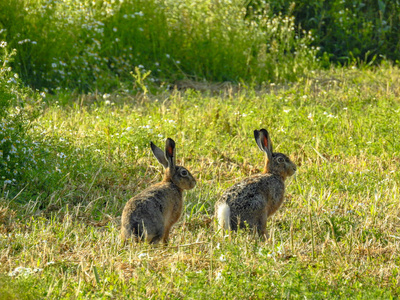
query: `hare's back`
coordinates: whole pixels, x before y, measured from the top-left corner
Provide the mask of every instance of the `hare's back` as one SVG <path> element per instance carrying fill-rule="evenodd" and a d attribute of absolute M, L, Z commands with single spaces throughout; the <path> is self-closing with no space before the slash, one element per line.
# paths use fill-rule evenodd
<path fill-rule="evenodd" d="M 145 213 L 149 213 L 157 211 L 162 213 L 166 210 L 170 203 L 172 199 L 176 199 L 180 197 L 179 192 L 171 188 L 168 183 L 159 183 L 148 188 L 143 191 L 139 194 L 129 200 L 124 209 L 132 213 L 138 214 Z"/>
<path fill-rule="evenodd" d="M 231 207 L 235 207 L 239 208 L 242 207 L 257 206 L 262 205 L 263 202 L 267 202 L 271 198 L 280 197 L 280 194 L 283 194 L 284 190 L 284 183 L 277 176 L 269 174 L 261 174 L 259 175 L 251 176 L 235 184 L 224 193 L 221 198 L 219 202 L 223 202 L 227 203 Z"/>

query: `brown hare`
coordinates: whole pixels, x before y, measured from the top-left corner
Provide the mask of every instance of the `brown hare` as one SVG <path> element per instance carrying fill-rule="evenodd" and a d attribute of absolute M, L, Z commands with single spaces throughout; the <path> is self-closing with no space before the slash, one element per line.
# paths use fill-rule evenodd
<path fill-rule="evenodd" d="M 156 158 L 165 168 L 164 177 L 162 181 L 149 187 L 128 201 L 125 206 L 122 214 L 121 223 L 121 239 L 126 240 L 132 238 L 137 241 L 144 240 L 150 243 L 157 243 L 161 240 L 167 244 L 171 226 L 177 222 L 182 212 L 183 206 L 183 190 L 189 190 L 195 187 L 196 182 L 194 178 L 186 168 L 176 165 L 175 154 L 175 142 L 169 138 L 166 140 L 165 153 L 151 142 L 151 148 L 153 153 Z"/>
<path fill-rule="evenodd" d="M 259 148 L 266 154 L 265 165 L 262 174 L 255 175 L 247 178 L 235 184 L 224 192 L 224 193 L 215 205 L 215 214 L 220 228 L 226 230 L 237 230 L 238 227 L 243 228 L 247 227 L 257 230 L 261 237 L 267 238 L 266 224 L 267 218 L 276 212 L 284 201 L 285 185 L 285 179 L 294 174 L 296 170 L 296 166 L 285 154 L 273 152 L 271 140 L 266 129 L 254 130 L 254 137 Z"/>

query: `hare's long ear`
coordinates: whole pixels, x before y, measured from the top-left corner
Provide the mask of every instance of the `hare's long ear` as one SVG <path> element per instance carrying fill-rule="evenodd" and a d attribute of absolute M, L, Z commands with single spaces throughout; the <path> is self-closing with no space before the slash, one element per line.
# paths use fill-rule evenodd
<path fill-rule="evenodd" d="M 175 142 L 171 138 L 167 138 L 166 142 L 165 153 L 165 157 L 168 163 L 168 167 L 169 167 L 171 172 L 173 172 L 175 169 L 176 162 L 175 153 Z"/>
<path fill-rule="evenodd" d="M 157 160 L 166 168 L 168 167 L 168 160 L 167 162 L 164 152 L 152 142 L 151 141 L 150 145 L 153 153 Z"/>
<path fill-rule="evenodd" d="M 271 162 L 272 162 L 272 155 L 273 151 L 272 147 L 272 143 L 268 133 L 266 129 L 261 129 L 260 131 L 256 130 L 254 132 L 255 139 L 257 144 L 261 151 L 263 151 L 266 155 L 266 160 L 264 169 L 264 173 L 269 171 Z"/>
<path fill-rule="evenodd" d="M 262 151 L 266 152 L 265 148 L 266 149 L 272 154 L 273 152 L 272 143 L 268 132 L 266 129 L 262 129 L 258 132 L 260 132 L 260 140 L 263 148 Z"/>

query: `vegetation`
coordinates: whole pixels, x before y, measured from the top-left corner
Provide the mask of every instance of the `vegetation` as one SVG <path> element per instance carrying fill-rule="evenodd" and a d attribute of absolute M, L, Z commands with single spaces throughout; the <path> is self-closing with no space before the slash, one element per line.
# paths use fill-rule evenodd
<path fill-rule="evenodd" d="M 246 11 L 240 0 L 208 1 L 194 0 L 127 0 L 123 1 L 39 0 L 34 1 L 16 0 L 5 0 L 0 5 L 0 36 L 4 36 L 12 48 L 16 48 L 18 52 L 14 67 L 26 82 L 36 88 L 48 88 L 52 90 L 66 87 L 74 89 L 106 92 L 116 88 L 132 89 L 123 83 L 132 79 L 130 73 L 135 65 L 143 71 L 151 71 L 152 78 L 159 86 L 165 80 L 172 81 L 189 76 L 198 80 L 239 82 L 241 80 L 258 83 L 280 80 L 294 80 L 316 66 L 315 55 L 316 50 L 309 47 L 311 37 L 308 32 L 297 34 L 293 17 L 279 15 L 261 18 L 257 21 L 245 19 Z"/>
<path fill-rule="evenodd" d="M 2 299 L 106 299 L 110 298 L 165 299 L 253 299 L 280 298 L 347 299 L 396 298 L 400 297 L 399 156 L 400 69 L 394 63 L 384 60 L 374 67 L 366 61 L 353 61 L 346 67 L 321 69 L 316 55 L 322 35 L 308 27 L 299 16 L 300 2 L 290 8 L 284 0 L 281 12 L 275 11 L 278 1 L 271 1 L 269 10 L 250 7 L 235 1 L 174 1 L 148 0 L 102 1 L 0 0 L 0 295 Z M 255 144 L 252 131 L 263 127 L 269 130 L 276 151 L 287 153 L 298 166 L 296 175 L 288 179 L 285 205 L 268 221 L 269 240 L 263 241 L 245 231 L 224 236 L 214 228 L 213 212 L 214 203 L 225 189 L 243 178 L 261 172 L 263 156 Z M 172 231 L 169 246 L 122 243 L 119 238 L 121 212 L 128 199 L 149 185 L 161 180 L 162 169 L 150 152 L 149 141 L 162 145 L 171 136 L 177 143 L 178 159 L 197 179 L 196 188 L 185 193 L 185 211 Z M 332 53 L 326 52 L 321 61 L 327 65 Z"/>
<path fill-rule="evenodd" d="M 191 90 L 141 98 L 116 93 L 105 97 L 97 95 L 80 96 L 71 104 L 63 105 L 50 101 L 43 112 L 30 129 L 29 135 L 40 140 L 40 148 L 49 149 L 47 161 L 31 178 L 20 177 L 19 182 L 3 189 L 1 217 L 1 269 L 6 279 L 0 287 L 16 299 L 27 290 L 33 297 L 84 298 L 113 297 L 152 298 L 221 298 L 310 297 L 314 298 L 371 297 L 387 298 L 399 296 L 399 239 L 398 214 L 399 176 L 398 171 L 399 145 L 396 141 L 399 134 L 399 69 L 388 66 L 374 70 L 331 70 L 292 86 L 272 86 L 261 92 L 235 86 L 218 95 L 204 94 Z M 222 191 L 234 182 L 261 170 L 263 158 L 251 137 L 252 129 L 268 127 L 278 151 L 290 154 L 299 167 L 297 175 L 288 182 L 286 205 L 267 223 L 271 239 L 265 243 L 244 232 L 224 239 L 213 228 L 213 205 Z M 118 237 L 120 217 L 123 206 L 130 197 L 148 185 L 161 179 L 160 167 L 152 156 L 148 144 L 150 140 L 161 145 L 167 136 L 174 137 L 179 147 L 179 159 L 196 175 L 198 186 L 186 194 L 185 211 L 178 225 L 174 227 L 169 248 L 144 245 L 122 245 Z M 22 272 L 18 267 L 31 268 Z"/>
<path fill-rule="evenodd" d="M 331 61 L 339 63 L 348 63 L 354 60 L 359 62 L 364 61 L 372 63 L 386 59 L 394 61 L 400 61 L 400 46 L 399 42 L 400 22 L 399 16 L 400 12 L 400 2 L 383 0 L 356 0 L 350 1 L 336 0 L 332 1 L 312 0 L 295 0 L 291 1 L 273 0 L 250 0 L 247 9 L 249 16 L 258 15 L 260 11 L 269 15 L 281 13 L 285 15 L 293 15 L 297 26 L 311 32 L 314 38 L 312 45 L 320 47 L 319 55 L 324 56 L 324 63 Z"/>

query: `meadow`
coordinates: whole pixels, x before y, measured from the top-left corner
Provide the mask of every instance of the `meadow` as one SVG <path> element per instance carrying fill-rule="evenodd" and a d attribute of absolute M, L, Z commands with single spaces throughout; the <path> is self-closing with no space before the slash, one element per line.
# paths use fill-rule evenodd
<path fill-rule="evenodd" d="M 345 69 L 316 72 L 313 77 L 291 86 L 272 85 L 267 89 L 257 91 L 243 87 L 228 87 L 216 94 L 192 90 L 168 92 L 157 96 L 132 96 L 120 94 L 80 96 L 70 104 L 48 103 L 31 128 L 30 136 L 44 136 L 49 158 L 43 173 L 38 172 L 17 194 L 7 193 L 7 187 L 3 188 L 1 216 L 1 293 L 6 299 L 55 298 L 213 298 L 370 298 L 397 298 L 399 294 L 399 150 L 399 68 L 386 66 L 372 70 Z M 289 154 L 299 167 L 296 176 L 288 180 L 285 204 L 268 223 L 270 238 L 265 243 L 243 231 L 224 238 L 213 227 L 213 205 L 223 190 L 242 178 L 261 171 L 263 157 L 252 138 L 252 129 L 267 127 L 277 151 Z M 196 188 L 186 193 L 184 214 L 172 231 L 170 244 L 166 247 L 154 247 L 144 244 L 121 244 L 118 236 L 121 212 L 126 201 L 140 190 L 161 179 L 162 169 L 150 152 L 149 141 L 162 145 L 166 137 L 173 137 L 177 143 L 178 161 L 187 167 L 199 181 Z"/>
<path fill-rule="evenodd" d="M 339 52 L 324 52 L 322 37 L 300 27 L 304 7 L 286 4 L 283 11 L 274 13 L 280 1 L 271 1 L 271 7 L 261 6 L 252 13 L 241 1 L 127 0 L 123 1 L 31 0 L 0 1 L 0 299 L 300 299 L 396 299 L 400 297 L 400 205 L 399 201 L 400 125 L 400 70 L 391 43 L 380 43 L 372 60 L 363 48 L 355 58 L 355 48 L 341 48 L 345 42 L 332 45 L 329 40 L 348 41 L 350 46 L 377 42 L 368 35 L 377 32 L 372 25 L 359 34 L 358 40 L 344 34 L 354 26 L 370 22 L 367 18 L 349 19 L 351 15 L 366 9 L 362 4 L 350 6 L 338 0 L 320 20 L 344 20 L 335 32 L 319 23 L 318 28 L 331 33 L 325 41 Z M 296 174 L 288 179 L 284 204 L 267 223 L 269 238 L 265 242 L 246 231 L 224 235 L 215 229 L 214 204 L 226 188 L 246 177 L 261 172 L 264 158 L 254 141 L 253 129 L 268 128 L 275 150 L 287 154 L 298 166 Z M 151 154 L 150 141 L 161 147 L 169 136 L 176 141 L 178 162 L 188 168 L 197 180 L 196 188 L 185 193 L 184 213 L 172 230 L 168 246 L 129 243 L 123 244 L 119 238 L 121 213 L 126 202 L 146 187 L 161 180 L 164 169 Z M 380 41 L 396 31 L 397 22 L 389 22 L 398 6 L 378 1 L 380 16 L 372 24 L 381 24 Z M 393 55 L 391 62 L 378 54 L 384 48 Z M 330 57 L 348 62 L 345 66 L 331 65 Z M 312 1 L 311 6 L 319 8 L 319 1 Z"/>

